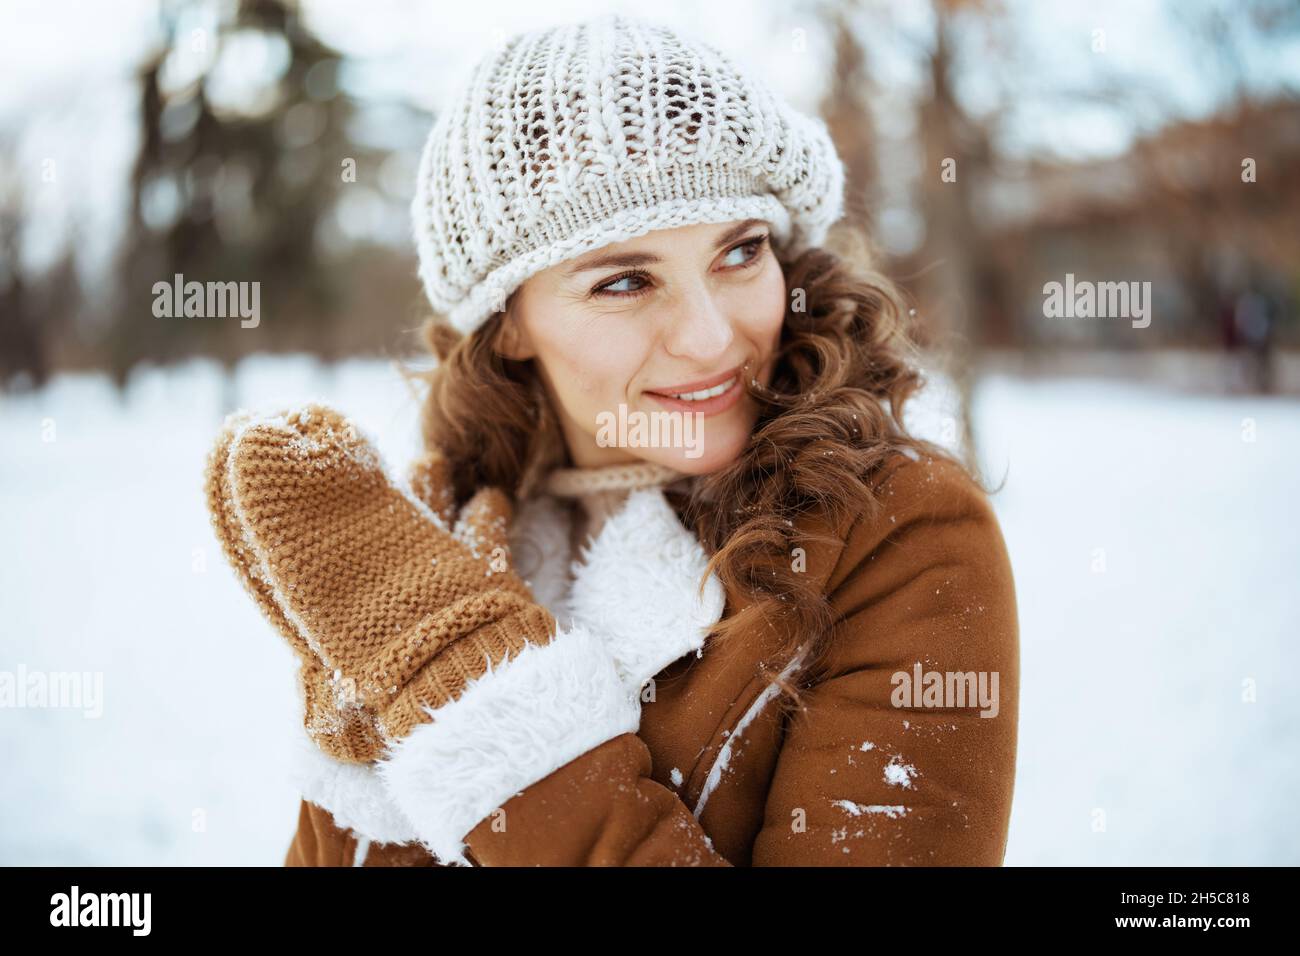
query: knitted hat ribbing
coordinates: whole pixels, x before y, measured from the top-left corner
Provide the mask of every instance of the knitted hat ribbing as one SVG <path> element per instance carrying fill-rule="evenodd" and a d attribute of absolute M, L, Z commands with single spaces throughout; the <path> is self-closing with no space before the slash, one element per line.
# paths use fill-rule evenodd
<path fill-rule="evenodd" d="M 844 171 L 823 121 L 794 111 L 760 81 L 742 73 L 718 50 L 636 17 L 610 13 L 582 22 L 514 36 L 482 59 L 436 121 L 423 151 L 411 210 L 421 278 L 432 307 L 464 335 L 474 331 L 530 275 L 604 245 L 683 225 L 760 218 L 771 222 L 774 241 L 793 253 L 820 244 L 842 211 Z"/>

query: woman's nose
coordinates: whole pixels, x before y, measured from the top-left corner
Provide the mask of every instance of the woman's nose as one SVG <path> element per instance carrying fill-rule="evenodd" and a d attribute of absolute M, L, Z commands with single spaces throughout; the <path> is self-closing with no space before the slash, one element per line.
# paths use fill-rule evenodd
<path fill-rule="evenodd" d="M 672 355 L 703 364 L 707 364 L 728 351 L 735 336 L 731 319 L 719 300 L 703 284 L 677 297 L 671 306 L 664 338 L 665 349 Z"/>

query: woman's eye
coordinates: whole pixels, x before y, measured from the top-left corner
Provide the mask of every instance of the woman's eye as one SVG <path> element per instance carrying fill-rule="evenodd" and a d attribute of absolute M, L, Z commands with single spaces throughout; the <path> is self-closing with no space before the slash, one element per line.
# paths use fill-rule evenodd
<path fill-rule="evenodd" d="M 616 278 L 596 287 L 590 292 L 596 295 L 624 295 L 625 298 L 645 292 L 645 286 L 635 286 L 628 289 L 620 286 L 627 282 L 644 282 L 646 277 L 634 272 Z"/>
<path fill-rule="evenodd" d="M 645 293 L 649 288 L 649 276 L 643 272 L 632 272 L 614 278 L 591 289 L 591 295 L 618 298 L 633 298 Z M 731 269 L 743 269 L 753 266 L 761 257 L 762 250 L 768 238 L 766 234 L 754 238 L 730 249 L 724 257 L 724 267 Z M 732 261 L 733 256 L 739 257 L 736 261 Z M 636 283 L 627 287 L 625 283 Z"/>
<path fill-rule="evenodd" d="M 756 250 L 751 249 L 755 242 L 751 242 L 732 248 L 727 254 L 724 264 L 729 265 L 742 265 L 756 254 Z M 736 255 L 738 258 L 733 259 Z"/>
<path fill-rule="evenodd" d="M 636 283 L 645 281 L 643 277 L 636 275 L 628 275 L 615 280 L 610 283 L 600 287 L 598 291 L 619 294 L 632 294 L 643 290 L 641 286 L 626 287 L 623 283 Z"/>
<path fill-rule="evenodd" d="M 767 236 L 763 235 L 750 240 L 729 250 L 727 254 L 727 259 L 736 254 L 740 254 L 741 258 L 737 261 L 731 261 L 724 263 L 731 266 L 744 266 L 752 264 L 759 256 L 763 249 L 763 244 L 767 241 Z"/>

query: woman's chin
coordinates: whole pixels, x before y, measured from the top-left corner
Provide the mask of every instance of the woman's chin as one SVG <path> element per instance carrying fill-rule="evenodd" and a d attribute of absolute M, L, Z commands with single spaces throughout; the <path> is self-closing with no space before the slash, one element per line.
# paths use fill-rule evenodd
<path fill-rule="evenodd" d="M 736 428 L 712 429 L 706 425 L 702 433 L 696 436 L 695 441 L 683 447 L 648 449 L 646 457 L 684 473 L 694 475 L 707 474 L 724 468 L 732 463 L 741 453 L 748 439 L 748 433 Z"/>

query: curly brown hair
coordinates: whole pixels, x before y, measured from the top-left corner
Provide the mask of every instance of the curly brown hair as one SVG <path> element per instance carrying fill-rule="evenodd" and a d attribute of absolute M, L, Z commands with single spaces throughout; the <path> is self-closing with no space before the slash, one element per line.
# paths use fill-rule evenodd
<path fill-rule="evenodd" d="M 810 509 L 820 509 L 834 527 L 865 509 L 869 520 L 880 510 L 872 479 L 898 452 L 957 461 L 947 450 L 911 434 L 902 419 L 905 404 L 923 384 L 909 332 L 909 309 L 899 288 L 869 266 L 868 242 L 858 234 L 859 245 L 851 256 L 816 247 L 790 259 L 779 244 L 772 246 L 786 279 L 788 305 L 770 385 L 745 384 L 761 410 L 748 444 L 730 465 L 691 481 L 689 494 L 672 500 L 685 525 L 694 530 L 723 586 L 751 596 L 746 612 L 723 618 L 710 632 L 709 640 L 731 641 L 763 621 L 792 636 L 761 666 L 759 674 L 778 685 L 788 704 L 799 706 L 801 686 L 815 678 L 824 656 L 834 616 L 826 597 L 790 558 L 811 540 L 794 519 Z M 507 360 L 495 349 L 510 304 L 466 337 L 431 315 L 420 331 L 439 363 L 419 376 L 430 385 L 420 415 L 424 441 L 449 459 L 458 506 L 482 485 L 497 485 L 519 499 L 527 496 L 551 468 L 568 463 L 558 421 L 532 360 Z"/>

